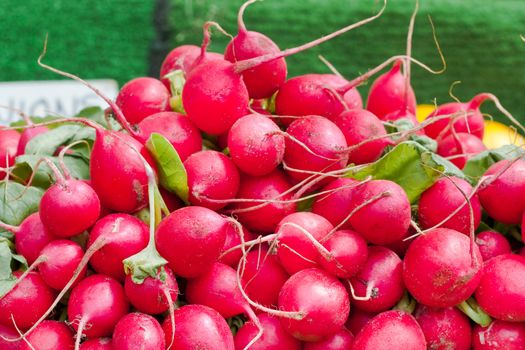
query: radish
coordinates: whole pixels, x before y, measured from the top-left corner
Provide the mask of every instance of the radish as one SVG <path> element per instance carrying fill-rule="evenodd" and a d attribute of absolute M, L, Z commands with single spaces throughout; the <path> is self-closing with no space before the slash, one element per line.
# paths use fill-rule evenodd
<path fill-rule="evenodd" d="M 409 247 L 403 260 L 403 277 L 407 288 L 417 301 L 428 306 L 439 307 L 448 307 L 456 305 L 466 300 L 474 291 L 480 282 L 481 276 L 482 259 L 477 245 L 469 240 L 467 236 L 454 230 L 442 228 L 437 228 L 429 231 L 415 239 Z"/>
<path fill-rule="evenodd" d="M 239 188 L 239 173 L 234 163 L 226 156 L 220 152 L 209 150 L 205 150 L 193 154 L 183 163 L 187 173 L 189 193 L 189 200 L 191 204 L 205 207 L 213 210 L 217 210 L 226 206 L 228 200 L 235 197 Z"/>
<path fill-rule="evenodd" d="M 263 329 L 263 334 L 261 338 L 256 341 L 249 349 L 252 350 L 279 350 L 283 349 L 290 350 L 301 350 L 301 342 L 293 337 L 284 330 L 278 318 L 266 314 L 262 314 L 258 316 Z M 256 336 L 259 331 L 256 325 L 252 322 L 247 322 L 240 328 L 234 338 L 236 350 L 243 350 Z"/>
<path fill-rule="evenodd" d="M 165 319 L 162 325 L 166 338 L 166 345 L 172 349 L 195 349 L 218 350 L 235 350 L 233 336 L 226 322 L 218 312 L 208 307 L 201 305 L 187 305 L 180 308 L 174 312 L 174 323 L 176 326 L 174 335 L 169 317 Z"/>
<path fill-rule="evenodd" d="M 254 176 L 261 176 L 272 172 L 283 160 L 285 149 L 285 140 L 278 126 L 270 119 L 264 116 L 257 114 L 250 114 L 241 118 L 234 123 L 228 134 L 228 148 L 233 162 L 245 173 Z"/>
<path fill-rule="evenodd" d="M 309 116 L 295 121 L 290 124 L 286 131 L 290 137 L 286 138 L 285 145 L 284 161 L 288 168 L 287 173 L 294 179 L 298 181 L 304 180 L 309 177 L 312 173 L 321 172 L 326 172 L 343 169 L 346 165 L 348 161 L 348 154 L 343 152 L 347 147 L 345 136 L 339 128 L 332 122 L 326 118 L 319 116 Z"/>
<path fill-rule="evenodd" d="M 80 345 L 80 350 L 113 350 L 112 344 L 111 342 L 111 338 L 96 338 L 94 339 L 88 340 L 84 342 Z"/>
<path fill-rule="evenodd" d="M 168 90 L 159 80 L 148 77 L 142 77 L 133 79 L 125 84 L 121 89 L 116 99 L 116 105 L 119 107 L 126 118 L 132 124 L 137 124 L 147 117 L 153 114 L 168 111 L 170 110 L 169 103 L 170 94 Z"/>
<path fill-rule="evenodd" d="M 88 249 L 96 244 L 102 237 L 105 241 L 104 245 L 95 252 L 90 260 L 90 264 L 98 273 L 110 276 L 120 281 L 124 281 L 125 276 L 123 260 L 139 252 L 147 246 L 149 238 L 148 227 L 140 220 L 128 214 L 110 214 L 99 220 L 90 232 L 88 243 Z"/>
<path fill-rule="evenodd" d="M 364 266 L 368 256 L 368 248 L 365 240 L 358 234 L 351 230 L 340 230 L 334 232 L 329 235 L 330 237 L 325 236 L 322 241 L 322 244 L 333 257 L 333 260 L 320 259 L 321 266 L 327 271 L 333 274 L 339 278 L 349 278 L 355 275 Z"/>
<path fill-rule="evenodd" d="M 519 159 L 513 162 L 506 160 L 500 161 L 494 164 L 485 172 L 484 177 L 490 176 L 490 181 L 480 188 L 478 192 L 479 198 L 482 206 L 489 216 L 500 222 L 511 225 L 515 224 L 519 224 L 525 211 L 525 178 L 523 175 L 525 171 L 525 160 Z M 500 203 L 505 203 L 504 207 Z"/>
<path fill-rule="evenodd" d="M 111 335 L 115 326 L 119 320 L 127 314 L 129 306 L 122 287 L 115 279 L 104 275 L 95 274 L 83 279 L 72 291 L 68 303 L 67 313 L 69 321 L 77 332 L 76 349 L 80 343 L 80 340 L 83 334 L 88 338 L 102 337 Z"/>
<path fill-rule="evenodd" d="M 55 296 L 53 290 L 47 286 L 38 273 L 31 272 L 8 292 L 0 298 L 0 324 L 12 328 L 17 328 L 24 331 L 30 328 L 46 311 L 52 304 Z M 18 271 L 13 273 L 14 277 L 19 277 L 23 274 Z"/>
<path fill-rule="evenodd" d="M 402 261 L 395 253 L 385 247 L 375 246 L 368 247 L 368 258 L 357 274 L 350 279 L 349 283 L 352 293 L 352 302 L 355 307 L 366 312 L 376 312 L 385 311 L 393 307 L 401 298 L 405 290 L 405 285 L 402 274 Z"/>
<path fill-rule="evenodd" d="M 225 243 L 222 249 L 222 253 L 218 261 L 229 266 L 236 268 L 242 256 L 242 251 L 239 249 L 233 251 L 227 252 L 230 248 L 240 245 L 242 242 L 235 223 L 229 220 L 226 232 L 226 238 Z M 254 240 L 258 237 L 244 227 L 242 229 L 244 241 L 249 241 Z"/>
<path fill-rule="evenodd" d="M 478 325 L 475 325 L 472 337 L 473 350 L 498 350 L 502 349 L 509 350 L 525 350 L 525 323 L 507 322 L 495 320 L 487 327 L 482 327 Z"/>
<path fill-rule="evenodd" d="M 308 342 L 304 344 L 303 350 L 347 350 L 353 348 L 354 337 L 351 332 L 346 329 L 347 328 L 342 328 L 340 331 L 331 336 L 317 342 Z"/>
<path fill-rule="evenodd" d="M 74 348 L 74 340 L 73 335 L 69 327 L 64 323 L 56 321 L 46 320 L 41 323 L 30 333 L 26 336 L 24 341 L 22 341 L 19 350 L 70 350 Z"/>
<path fill-rule="evenodd" d="M 464 133 L 458 133 L 442 139 L 438 142 L 438 146 L 437 153 L 442 156 L 448 159 L 459 168 L 463 169 L 468 160 L 479 153 L 486 150 L 486 147 L 480 139 L 472 134 Z"/>
<path fill-rule="evenodd" d="M 175 112 L 161 112 L 149 116 L 142 120 L 138 125 L 140 132 L 139 138 L 144 144 L 154 132 L 163 135 L 174 147 L 183 163 L 190 155 L 199 151 L 202 149 L 202 138 L 198 130 L 189 120 L 186 116 Z"/>
<path fill-rule="evenodd" d="M 316 197 L 312 205 L 312 212 L 320 215 L 330 221 L 332 225 L 337 226 L 341 225 L 340 229 L 350 229 L 351 227 L 346 218 L 352 210 L 350 205 L 352 193 L 359 184 L 359 182 L 353 179 L 347 178 L 339 178 L 332 181 L 320 190 L 321 193 L 328 192 L 328 194 Z"/>
<path fill-rule="evenodd" d="M 244 60 L 254 58 L 268 54 L 279 54 L 280 50 L 278 46 L 268 37 L 261 33 L 247 30 L 243 20 L 243 15 L 246 7 L 256 0 L 246 1 L 240 8 L 238 15 L 238 34 L 230 41 L 225 50 L 224 59 L 233 63 Z M 277 59 L 257 66 L 242 72 L 242 77 L 248 91 L 250 98 L 255 99 L 269 98 L 279 89 L 286 79 L 287 71 L 286 63 L 284 57 Z"/>
<path fill-rule="evenodd" d="M 113 350 L 130 350 L 137 349 L 160 350 L 165 350 L 165 337 L 164 332 L 159 323 L 155 318 L 146 314 L 138 313 L 130 313 L 120 319 L 116 325 L 113 333 L 112 344 Z"/>
<path fill-rule="evenodd" d="M 412 315 L 401 311 L 393 310 L 384 312 L 371 319 L 356 336 L 354 341 L 353 350 L 374 350 L 378 349 L 401 350 L 425 350 L 427 345 L 423 332 Z"/>
<path fill-rule="evenodd" d="M 279 310 L 288 311 L 298 311 L 304 315 L 303 319 L 281 318 L 281 324 L 286 331 L 299 340 L 310 341 L 318 341 L 325 337 L 335 334 L 342 328 L 348 317 L 350 306 L 348 295 L 343 285 L 338 280 L 322 270 L 315 268 L 301 270 L 291 276 L 282 287 L 278 301 Z"/>
<path fill-rule="evenodd" d="M 21 134 L 14 130 L 2 130 L 0 127 L 0 168 L 7 168 L 14 165 L 15 158 L 17 154 L 17 150 Z M 5 177 L 5 173 L 1 171 L 0 176 L 0 180 Z"/>
<path fill-rule="evenodd" d="M 370 313 L 361 310 L 357 308 L 352 308 L 350 315 L 345 325 L 345 327 L 349 329 L 352 334 L 358 334 L 363 327 L 373 318 L 379 313 Z"/>
<path fill-rule="evenodd" d="M 156 246 L 159 252 L 168 262 L 169 266 L 178 277 L 191 278 L 197 277 L 207 272 L 217 260 L 224 245 L 227 227 L 227 220 L 211 210 L 203 207 L 194 206 L 178 209 L 162 220 L 156 231 L 155 238 Z"/>
<path fill-rule="evenodd" d="M 444 177 L 439 179 L 421 195 L 418 208 L 418 215 L 419 223 L 422 228 L 426 229 L 437 226 L 452 229 L 463 233 L 467 235 L 479 226 L 481 219 L 481 207 L 477 194 L 472 195 L 472 186 L 464 180 L 456 177 Z M 468 202 L 467 197 L 471 197 Z M 472 207 L 472 216 L 470 207 Z M 471 221 L 473 225 L 471 228 Z"/>
<path fill-rule="evenodd" d="M 495 231 L 484 231 L 476 234 L 476 243 L 478 246 L 484 262 L 494 257 L 505 254 L 511 254 L 511 247 L 509 241 L 501 234 Z"/>
<path fill-rule="evenodd" d="M 461 350 L 469 350 L 471 347 L 471 339 L 472 329 L 468 318 L 460 311 L 456 308 L 451 307 L 439 309 L 429 307 L 419 304 L 416 309 L 414 315 L 424 334 L 429 349 L 442 350 L 452 349 Z"/>
<path fill-rule="evenodd" d="M 352 109 L 343 112 L 334 119 L 335 124 L 340 128 L 344 135 L 350 149 L 352 149 L 348 156 L 350 163 L 359 164 L 369 163 L 378 159 L 381 155 L 383 151 L 388 145 L 393 143 L 387 136 L 386 130 L 380 120 L 374 114 L 363 109 Z"/>
<path fill-rule="evenodd" d="M 20 350 L 20 346 L 22 345 L 23 340 L 14 340 L 19 338 L 18 333 L 13 329 L 0 324 L 0 348 L 4 350 Z"/>
<path fill-rule="evenodd" d="M 480 283 L 475 292 L 475 297 L 481 308 L 491 316 L 499 320 L 513 322 L 521 322 L 525 321 L 525 282 L 522 277 L 525 272 L 525 258 L 519 255 L 513 254 L 504 254 L 491 259 L 484 265 Z"/>

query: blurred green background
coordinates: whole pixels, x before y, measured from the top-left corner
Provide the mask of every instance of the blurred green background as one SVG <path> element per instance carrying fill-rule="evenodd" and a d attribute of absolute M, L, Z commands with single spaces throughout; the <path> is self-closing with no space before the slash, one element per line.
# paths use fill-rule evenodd
<path fill-rule="evenodd" d="M 237 10 L 243 1 L 236 0 L 116 0 L 103 2 L 94 0 L 75 1 L 59 0 L 2 0 L 0 4 L 2 53 L 0 57 L 0 81 L 54 79 L 60 78 L 36 66 L 36 60 L 41 50 L 45 33 L 49 33 L 48 63 L 86 78 L 114 78 L 121 84 L 134 77 L 157 74 L 160 63 L 169 49 L 184 43 L 200 44 L 202 37 L 202 24 L 207 20 L 217 21 L 231 34 L 235 35 Z M 441 65 L 433 40 L 427 15 L 431 14 L 448 67 L 443 75 L 433 75 L 413 65 L 412 81 L 419 103 L 431 103 L 435 97 L 439 103 L 450 101 L 449 88 L 454 81 L 463 82 L 454 89 L 454 94 L 464 101 L 479 92 L 488 91 L 497 95 L 504 106 L 520 120 L 525 121 L 525 101 L 521 98 L 525 85 L 525 44 L 520 38 L 520 34 L 525 34 L 525 0 L 502 0 L 491 2 L 484 0 L 422 0 L 416 23 L 413 44 L 413 56 L 436 69 Z M 390 56 L 404 53 L 409 19 L 415 3 L 411 0 L 391 0 L 383 16 L 377 20 L 320 46 L 287 59 L 290 76 L 311 72 L 330 72 L 319 60 L 317 55 L 322 54 L 346 77 L 350 79 L 386 60 Z M 264 0 L 251 5 L 246 11 L 245 21 L 248 28 L 262 32 L 269 36 L 282 48 L 293 47 L 371 15 L 379 9 L 382 3 L 378 0 Z M 211 51 L 222 51 L 229 38 L 214 31 Z M 482 109 L 489 113 L 495 113 L 489 102 Z M 365 97 L 368 88 L 364 86 L 359 89 Z"/>

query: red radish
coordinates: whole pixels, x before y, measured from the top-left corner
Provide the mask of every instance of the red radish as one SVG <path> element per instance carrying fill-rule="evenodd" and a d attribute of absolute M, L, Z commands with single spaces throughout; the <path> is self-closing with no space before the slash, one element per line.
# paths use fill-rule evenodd
<path fill-rule="evenodd" d="M 291 187 L 290 183 L 285 175 L 280 170 L 276 170 L 269 174 L 258 177 L 242 175 L 237 198 L 252 199 L 255 201 L 245 201 L 234 204 L 233 211 L 239 221 L 248 228 L 256 232 L 269 233 L 275 232 L 278 223 L 286 216 L 296 211 L 297 209 L 296 203 L 292 201 L 293 195 L 290 191 Z"/>
<path fill-rule="evenodd" d="M 479 198 L 482 206 L 489 216 L 500 222 L 511 225 L 520 223 L 525 211 L 525 178 L 523 175 L 525 171 L 525 160 L 519 159 L 511 163 L 508 159 L 500 161 L 494 164 L 485 172 L 484 176 L 491 176 L 487 186 L 482 186 L 478 192 Z M 500 204 L 505 202 L 505 206 Z"/>
<path fill-rule="evenodd" d="M 471 219 L 470 208 L 467 199 L 472 193 L 472 186 L 465 180 L 455 177 L 444 177 L 439 179 L 421 195 L 419 202 L 418 213 L 419 224 L 425 229 L 431 228 L 439 224 L 439 227 L 453 229 L 468 235 L 471 230 L 475 230 L 479 226 L 481 219 L 481 206 L 477 195 L 473 195 L 469 200 L 473 214 Z M 471 227 L 471 220 L 472 218 L 473 227 Z M 455 211 L 456 213 L 451 216 Z"/>
<path fill-rule="evenodd" d="M 463 169 L 468 160 L 479 153 L 486 150 L 486 147 L 480 139 L 472 134 L 464 133 L 458 133 L 444 138 L 438 142 L 438 146 L 437 153 L 442 156 L 448 159 L 459 168 Z"/>
<path fill-rule="evenodd" d="M 317 115 L 325 117 L 333 121 L 337 116 L 347 109 L 362 108 L 362 101 L 359 93 L 354 87 L 345 93 L 345 98 L 337 97 L 335 91 L 344 86 L 348 83 L 345 79 L 333 74 L 306 74 L 289 79 L 280 88 L 275 100 L 276 114 L 284 116 L 302 116 Z M 291 118 L 279 118 L 284 125 L 288 125 L 294 120 Z"/>
<path fill-rule="evenodd" d="M 522 220 L 521 225 L 521 232 L 522 240 L 525 241 L 525 211 L 524 211 Z"/>
<path fill-rule="evenodd" d="M 158 251 L 168 262 L 169 266 L 177 276 L 188 278 L 193 278 L 201 275 L 211 268 L 213 264 L 217 261 L 225 242 L 227 226 L 227 220 L 218 214 L 209 209 L 202 207 L 195 206 L 178 209 L 162 220 L 156 231 L 155 241 Z"/>
<path fill-rule="evenodd" d="M 147 117 L 153 114 L 170 110 L 169 103 L 170 94 L 168 90 L 159 80 L 148 77 L 140 77 L 127 82 L 121 89 L 116 99 L 116 103 L 130 124 L 137 124 Z"/>
<path fill-rule="evenodd" d="M 308 342 L 304 344 L 303 350 L 347 350 L 353 348 L 354 337 L 351 332 L 346 329 L 347 328 L 342 328 L 340 331 L 331 336 L 317 342 Z"/>
<path fill-rule="evenodd" d="M 170 269 L 165 267 L 163 272 L 159 270 L 157 278 L 149 276 L 140 284 L 134 283 L 130 275 L 127 275 L 124 286 L 126 296 L 134 308 L 141 312 L 154 315 L 166 312 L 169 308 L 169 303 L 173 303 L 177 300 L 179 289 L 175 277 Z M 164 275 L 164 281 L 160 279 L 163 273 Z"/>
<path fill-rule="evenodd" d="M 278 302 L 280 311 L 299 311 L 305 316 L 301 319 L 281 318 L 281 325 L 295 338 L 306 341 L 318 341 L 325 337 L 335 334 L 342 328 L 348 317 L 350 306 L 348 295 L 343 285 L 336 278 L 317 268 L 312 268 L 299 271 L 290 277 L 281 289 Z"/>
<path fill-rule="evenodd" d="M 467 236 L 451 229 L 437 228 L 429 231 L 415 239 L 409 247 L 404 258 L 403 275 L 407 289 L 417 301 L 428 306 L 439 307 L 448 307 L 456 305 L 464 301 L 474 292 L 480 281 L 481 275 L 482 259 L 477 245 L 469 240 Z"/>
<path fill-rule="evenodd" d="M 509 241 L 501 234 L 495 231 L 484 231 L 476 234 L 476 243 L 478 246 L 482 257 L 484 261 L 486 261 L 496 256 L 511 253 L 511 247 Z"/>
<path fill-rule="evenodd" d="M 449 118 L 440 119 L 427 125 L 424 130 L 426 135 L 434 139 L 443 138 L 453 133 L 452 129 L 457 133 L 468 133 L 482 139 L 484 132 L 484 119 L 479 109 L 480 105 L 489 97 L 483 93 L 475 96 L 467 103 L 456 102 L 448 103 L 441 105 L 427 117 L 429 121 L 439 116 L 454 115 Z"/>
<path fill-rule="evenodd" d="M 274 255 L 270 254 L 268 248 L 262 246 L 259 248 L 257 247 L 246 255 L 246 259 L 242 275 L 242 284 L 247 295 L 254 301 L 266 307 L 277 306 L 279 293 L 282 287 L 289 277 Z"/>
<path fill-rule="evenodd" d="M 347 148 L 345 136 L 339 128 L 332 122 L 326 118 L 319 116 L 309 116 L 292 122 L 285 132 L 294 139 L 287 137 L 285 143 L 286 147 L 284 157 L 284 161 L 288 167 L 298 170 L 288 170 L 287 173 L 294 179 L 299 181 L 308 178 L 312 172 L 325 172 L 343 169 L 346 165 L 348 161 L 348 154 L 343 151 Z"/>
<path fill-rule="evenodd" d="M 175 333 L 173 333 L 172 323 L 169 316 L 163 322 L 162 327 L 165 333 L 167 346 L 171 345 L 171 349 L 195 349 L 218 350 L 235 350 L 233 336 L 224 318 L 216 311 L 208 307 L 201 305 L 185 305 L 174 312 Z"/>
<path fill-rule="evenodd" d="M 262 314 L 258 316 L 263 329 L 263 334 L 261 338 L 256 341 L 249 349 L 252 350 L 279 350 L 283 349 L 290 350 L 301 350 L 301 342 L 293 337 L 284 330 L 278 318 L 266 314 Z M 252 322 L 247 322 L 240 328 L 234 338 L 236 350 L 243 350 L 257 335 L 259 331 L 256 325 Z"/>
<path fill-rule="evenodd" d="M 350 279 L 351 288 L 353 289 L 352 302 L 355 307 L 366 312 L 379 312 L 388 310 L 396 304 L 401 298 L 405 289 L 402 273 L 402 261 L 395 253 L 386 248 L 378 246 L 371 246 L 368 250 L 368 258 L 358 273 Z"/>
<path fill-rule="evenodd" d="M 16 327 L 23 331 L 29 329 L 46 311 L 52 304 L 55 297 L 53 290 L 47 286 L 38 273 L 31 272 L 12 289 L 0 299 L 0 324 L 12 328 Z M 18 271 L 13 273 L 15 277 L 19 277 L 23 274 Z"/>
<path fill-rule="evenodd" d="M 401 311 L 393 310 L 381 313 L 368 322 L 356 336 L 354 341 L 353 350 L 375 350 L 379 349 L 400 350 L 425 350 L 427 345 L 423 332 L 412 315 Z"/>
<path fill-rule="evenodd" d="M 404 190 L 397 184 L 388 180 L 373 180 L 363 184 L 355 189 L 352 193 L 350 201 L 350 205 L 352 209 L 356 208 L 361 205 L 365 205 L 358 210 L 350 217 L 349 222 L 353 229 L 363 236 L 365 239 L 374 244 L 382 245 L 396 242 L 402 239 L 406 236 L 410 225 L 411 215 L 410 203 Z"/>
<path fill-rule="evenodd" d="M 83 334 L 88 338 L 102 337 L 111 335 L 115 326 L 119 320 L 127 314 L 129 306 L 122 287 L 117 281 L 110 277 L 98 274 L 94 274 L 84 279 L 72 290 L 68 303 L 68 319 L 77 333 L 77 343 L 78 345 Z"/>
<path fill-rule="evenodd" d="M 37 260 L 41 261 L 38 266 L 41 278 L 44 280 L 47 285 L 54 289 L 59 290 L 63 289 L 65 286 L 73 276 L 75 271 L 79 265 L 84 253 L 80 245 L 72 241 L 60 239 L 51 242 L 42 249 L 40 256 Z M 84 276 L 86 272 L 85 266 L 74 283 L 78 283 Z"/>
<path fill-rule="evenodd" d="M 226 238 L 225 243 L 222 249 L 223 253 L 227 251 L 232 248 L 241 244 L 241 239 L 238 232 L 236 224 L 233 222 L 229 221 L 226 232 Z M 230 266 L 236 268 L 242 256 L 242 252 L 241 249 L 236 249 L 238 250 L 231 251 L 226 254 L 222 254 L 219 259 L 219 262 Z M 249 241 L 253 240 L 257 238 L 257 236 L 243 227 L 243 235 L 244 241 Z"/>
<path fill-rule="evenodd" d="M 74 348 L 74 340 L 73 335 L 69 327 L 64 323 L 57 321 L 45 320 L 38 325 L 34 330 L 29 333 L 21 343 L 19 350 L 70 350 Z"/>
<path fill-rule="evenodd" d="M 175 112 L 160 112 L 149 116 L 142 120 L 138 125 L 140 132 L 140 140 L 145 143 L 152 133 L 158 133 L 164 136 L 173 146 L 177 152 L 180 158 L 183 162 L 192 154 L 202 150 L 202 138 L 198 130 L 190 121 L 186 116 Z"/>
<path fill-rule="evenodd" d="M 0 348 L 4 350 L 20 350 L 20 346 L 21 346 L 24 340 L 13 340 L 15 339 L 19 339 L 18 333 L 13 329 L 0 324 Z"/>
<path fill-rule="evenodd" d="M 189 192 L 189 200 L 191 204 L 205 207 L 214 210 L 222 209 L 227 204 L 227 200 L 235 198 L 239 187 L 240 176 L 237 168 L 230 158 L 219 152 L 210 150 L 205 150 L 193 154 L 183 163 L 187 173 Z"/>
<path fill-rule="evenodd" d="M 368 254 L 368 248 L 365 240 L 358 234 L 351 230 L 342 230 L 333 232 L 328 239 L 323 240 L 322 244 L 333 257 L 333 260 L 320 259 L 321 266 L 327 271 L 333 274 L 339 278 L 349 278 L 355 275 L 363 266 L 367 260 Z"/>
<path fill-rule="evenodd" d="M 130 313 L 120 319 L 116 325 L 113 333 L 112 342 L 112 346 L 113 350 L 130 350 L 137 349 L 160 350 L 166 350 L 165 337 L 164 332 L 159 323 L 156 319 L 149 315 L 140 313 Z"/>
<path fill-rule="evenodd" d="M 417 307 L 414 315 L 424 334 L 429 349 L 442 350 L 454 349 L 459 350 L 469 350 L 471 346 L 471 335 L 472 331 L 468 317 L 456 308 L 452 307 L 439 309 L 437 308 L 432 308 L 419 304 Z"/>
<path fill-rule="evenodd" d="M 503 349 L 508 350 L 525 350 L 525 323 L 507 322 L 495 320 L 487 327 L 482 327 L 478 325 L 475 325 L 472 337 L 473 350 L 499 350 Z"/>
<path fill-rule="evenodd" d="M 123 260 L 137 253 L 143 249 L 148 245 L 149 237 L 148 226 L 138 219 L 128 214 L 110 214 L 99 220 L 92 229 L 89 236 L 88 248 L 92 246 L 101 237 L 105 237 L 105 242 L 104 246 L 94 253 L 90 260 L 90 265 L 99 273 L 108 275 L 120 281 L 124 281 L 125 276 Z"/>
<path fill-rule="evenodd" d="M 269 54 L 278 54 L 280 51 L 279 47 L 268 37 L 261 33 L 247 30 L 243 20 L 243 15 L 246 7 L 255 1 L 247 1 L 241 7 L 238 14 L 238 34 L 230 41 L 225 50 L 224 58 L 232 63 Z M 284 58 L 280 58 L 275 60 L 262 64 L 242 72 L 242 77 L 248 91 L 250 98 L 257 99 L 267 98 L 272 96 L 286 80 L 287 70 L 286 63 Z"/>
<path fill-rule="evenodd" d="M 113 348 L 111 342 L 111 338 L 97 338 L 95 339 L 87 340 L 80 345 L 80 350 L 113 350 Z"/>
<path fill-rule="evenodd" d="M 291 275 L 301 270 L 315 267 L 319 267 L 319 263 L 321 256 L 316 246 L 312 240 L 321 241 L 333 228 L 330 222 L 321 216 L 310 212 L 297 212 L 289 215 L 282 219 L 277 228 L 278 240 L 278 259 L 286 271 Z M 312 236 L 308 238 L 307 234 Z"/>
<path fill-rule="evenodd" d="M 374 82 L 370 88 L 367 101 L 367 110 L 376 115 L 379 119 L 383 119 L 388 114 L 400 110 L 406 110 L 414 115 L 416 111 L 416 100 L 414 92 L 410 84 L 406 84 L 406 78 L 401 71 L 402 60 L 397 60 L 394 64 L 391 70 L 378 77 Z M 408 85 L 408 92 L 405 90 Z"/>
<path fill-rule="evenodd" d="M 22 155 L 25 153 L 25 149 L 27 144 L 35 137 L 48 131 L 49 130 L 47 127 L 43 126 L 34 126 L 34 127 L 26 129 L 23 130 L 20 136 L 20 138 L 17 149 L 17 156 Z M 1 139 L 1 134 L 0 137 Z"/>
<path fill-rule="evenodd" d="M 352 193 L 359 184 L 356 180 L 348 178 L 338 178 L 328 184 L 320 190 L 321 193 L 330 192 L 316 197 L 312 205 L 312 212 L 323 216 L 335 226 L 339 225 L 345 221 L 345 223 L 339 228 L 346 229 L 350 229 L 351 227 L 347 220 L 345 220 L 351 211 L 350 200 Z"/>
<path fill-rule="evenodd" d="M 334 120 L 335 124 L 340 128 L 344 135 L 351 152 L 349 152 L 349 163 L 360 164 L 369 163 L 378 159 L 384 150 L 392 141 L 387 137 L 387 133 L 381 121 L 373 114 L 363 109 L 351 109 L 340 114 Z"/>
<path fill-rule="evenodd" d="M 278 126 L 270 118 L 257 114 L 250 114 L 237 120 L 230 130 L 228 136 L 228 146 L 232 160 L 244 173 L 254 176 L 261 176 L 272 172 L 283 160 L 285 149 L 285 140 Z"/>
<path fill-rule="evenodd" d="M 363 327 L 373 318 L 378 314 L 376 313 L 369 313 L 356 308 L 352 308 L 350 315 L 345 325 L 345 327 L 349 329 L 352 334 L 358 334 Z"/>
<path fill-rule="evenodd" d="M 6 168 L 14 165 L 15 158 L 17 154 L 17 150 L 21 134 L 14 130 L 4 130 L 0 129 L 0 168 Z M 4 178 L 6 173 L 0 171 L 0 180 Z"/>
<path fill-rule="evenodd" d="M 176 195 L 163 189 L 164 188 L 159 188 L 159 191 L 165 204 L 170 212 L 172 212 L 184 206 L 184 204 L 180 198 Z"/>
<path fill-rule="evenodd" d="M 519 255 L 513 254 L 504 254 L 491 259 L 484 264 L 481 280 L 475 293 L 475 297 L 482 309 L 491 316 L 499 320 L 513 322 L 521 322 L 525 321 L 525 280 L 521 277 L 525 272 L 525 258 Z"/>

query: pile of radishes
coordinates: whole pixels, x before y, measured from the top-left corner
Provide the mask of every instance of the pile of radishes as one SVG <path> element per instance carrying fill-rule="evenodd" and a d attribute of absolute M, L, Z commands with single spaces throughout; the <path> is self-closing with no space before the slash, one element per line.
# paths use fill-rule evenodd
<path fill-rule="evenodd" d="M 483 144 L 484 117 L 478 107 L 488 98 L 523 131 L 492 94 L 482 93 L 465 102 L 442 103 L 421 125 L 416 118 L 416 98 L 410 84 L 410 61 L 430 69 L 410 57 L 410 49 L 351 81 L 335 74 L 311 74 L 288 78 L 285 58 L 371 21 L 382 14 L 385 5 L 373 16 L 307 44 L 283 51 L 266 35 L 247 30 L 241 18 L 250 0 L 239 10 L 239 30 L 223 54 L 207 52 L 212 27 L 224 31 L 214 22 L 205 23 L 203 46 L 183 45 L 168 53 L 158 79 L 143 77 L 126 82 L 119 94 L 106 111 L 90 109 L 73 118 L 31 121 L 0 129 L 0 264 L 0 349 L 160 350 L 165 349 L 235 350 L 444 349 L 525 349 L 525 150 L 516 145 L 488 151 Z M 391 69 L 376 78 L 370 86 L 365 110 L 357 87 L 392 62 Z M 43 54 L 38 64 L 57 73 L 80 80 L 42 62 Z"/>

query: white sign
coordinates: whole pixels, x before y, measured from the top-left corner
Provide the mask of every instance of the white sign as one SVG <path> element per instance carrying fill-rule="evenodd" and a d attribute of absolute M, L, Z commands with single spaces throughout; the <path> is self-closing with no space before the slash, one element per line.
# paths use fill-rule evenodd
<path fill-rule="evenodd" d="M 93 106 L 108 107 L 105 102 L 87 87 L 78 82 L 69 80 L 61 80 L 57 81 L 34 81 L 4 82 L 0 83 L 0 125 L 5 125 L 22 118 L 17 112 L 9 109 L 18 109 L 31 116 L 43 116 L 52 115 L 68 117 L 73 116 L 85 107 Z M 105 79 L 99 80 L 88 80 L 88 82 L 101 91 L 103 95 L 113 100 L 118 95 L 118 85 L 115 80 Z"/>

